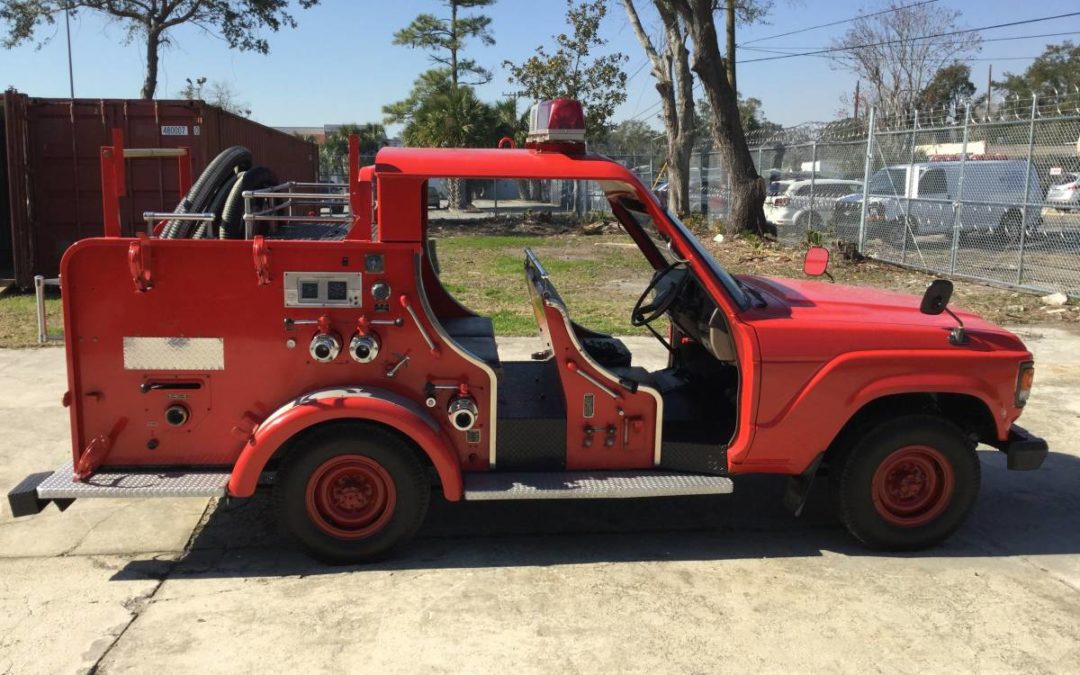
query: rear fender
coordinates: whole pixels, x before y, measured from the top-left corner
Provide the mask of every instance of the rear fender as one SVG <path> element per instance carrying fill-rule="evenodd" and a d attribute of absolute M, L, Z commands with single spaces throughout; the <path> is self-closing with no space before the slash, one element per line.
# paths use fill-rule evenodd
<path fill-rule="evenodd" d="M 235 463 L 228 487 L 228 495 L 236 497 L 248 497 L 253 494 L 261 474 L 273 454 L 297 434 L 318 424 L 336 420 L 363 420 L 375 422 L 396 430 L 412 440 L 430 459 L 439 476 L 446 499 L 457 502 L 462 496 L 462 477 L 459 462 L 443 432 L 422 407 L 410 400 L 386 390 L 356 386 L 318 390 L 300 397 L 276 410 L 257 427 Z"/>

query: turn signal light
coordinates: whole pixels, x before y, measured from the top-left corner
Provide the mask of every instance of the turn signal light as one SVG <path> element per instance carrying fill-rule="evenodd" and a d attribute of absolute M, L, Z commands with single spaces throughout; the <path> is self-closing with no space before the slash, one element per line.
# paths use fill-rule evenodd
<path fill-rule="evenodd" d="M 1016 394 L 1015 400 L 1018 407 L 1024 407 L 1029 397 L 1033 383 L 1034 373 L 1034 366 L 1033 362 L 1026 362 L 1022 364 L 1021 363 L 1017 381 Z"/>

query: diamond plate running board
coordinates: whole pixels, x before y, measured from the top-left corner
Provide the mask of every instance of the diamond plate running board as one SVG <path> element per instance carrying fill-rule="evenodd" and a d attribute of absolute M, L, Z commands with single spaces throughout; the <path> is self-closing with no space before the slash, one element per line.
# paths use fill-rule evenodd
<path fill-rule="evenodd" d="M 42 481 L 37 488 L 38 497 L 42 499 L 64 499 L 146 497 L 216 497 L 225 495 L 230 476 L 229 472 L 196 472 L 166 471 L 126 472 L 99 471 L 83 482 L 74 481 L 72 464 L 68 463 Z"/>
<path fill-rule="evenodd" d="M 639 498 L 732 493 L 733 485 L 731 479 L 719 476 L 655 471 L 586 471 L 581 472 L 525 473 L 469 473 L 464 478 L 464 498 L 470 501 L 497 500 L 568 499 L 601 498 Z"/>

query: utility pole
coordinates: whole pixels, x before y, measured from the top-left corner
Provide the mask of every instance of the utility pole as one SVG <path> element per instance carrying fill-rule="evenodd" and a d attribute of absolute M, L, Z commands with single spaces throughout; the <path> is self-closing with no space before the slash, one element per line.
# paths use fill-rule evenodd
<path fill-rule="evenodd" d="M 856 121 L 859 117 L 860 95 L 860 87 L 861 81 L 857 80 L 855 89 L 854 94 L 854 112 L 853 116 Z"/>
<path fill-rule="evenodd" d="M 989 118 L 991 113 L 992 78 L 992 64 L 988 64 L 987 88 L 986 97 L 986 117 Z"/>
<path fill-rule="evenodd" d="M 67 52 L 69 71 L 69 85 L 70 97 L 74 100 L 73 66 L 70 27 L 70 5 L 64 8 L 65 18 L 66 37 L 67 47 Z"/>
<path fill-rule="evenodd" d="M 736 0 L 729 0 L 726 4 L 726 27 L 727 49 L 727 76 L 732 89 L 738 97 L 738 90 L 736 82 L 736 49 L 735 38 Z"/>

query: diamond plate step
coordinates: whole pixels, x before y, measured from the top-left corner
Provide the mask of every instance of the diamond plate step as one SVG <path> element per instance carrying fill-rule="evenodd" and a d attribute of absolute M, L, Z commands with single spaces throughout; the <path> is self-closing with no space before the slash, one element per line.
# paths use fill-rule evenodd
<path fill-rule="evenodd" d="M 122 498 L 127 497 L 213 497 L 224 496 L 230 477 L 229 472 L 187 472 L 173 471 L 121 472 L 99 471 L 84 482 L 72 481 L 73 468 L 70 462 L 42 481 L 37 488 L 38 498 L 46 499 Z"/>
<path fill-rule="evenodd" d="M 471 501 L 498 500 L 613 498 L 637 498 L 732 493 L 733 484 L 730 478 L 709 475 L 653 471 L 587 471 L 581 472 L 523 473 L 470 473 L 464 477 L 464 498 Z"/>

